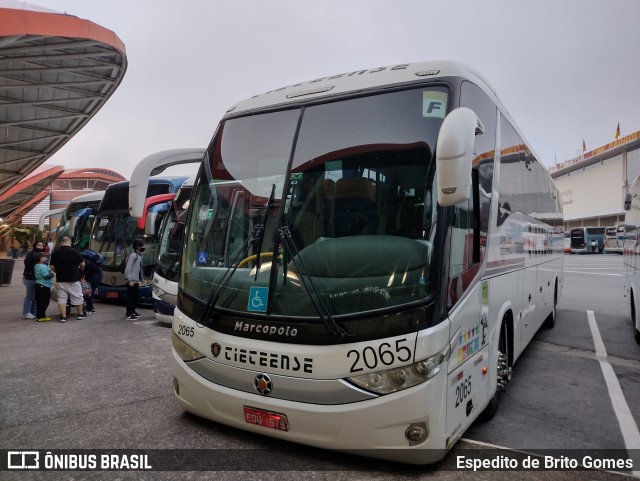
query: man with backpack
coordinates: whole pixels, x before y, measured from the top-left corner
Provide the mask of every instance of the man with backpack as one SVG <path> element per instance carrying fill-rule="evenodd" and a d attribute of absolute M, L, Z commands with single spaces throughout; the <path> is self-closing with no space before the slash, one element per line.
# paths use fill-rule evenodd
<path fill-rule="evenodd" d="M 58 297 L 58 305 L 61 316 L 60 322 L 64 323 L 67 319 L 67 300 L 70 299 L 71 306 L 75 306 L 78 314 L 78 321 L 87 318 L 83 311 L 83 307 L 84 301 L 80 281 L 81 275 L 81 271 L 84 267 L 84 261 L 79 252 L 71 247 L 71 239 L 68 237 L 63 237 L 60 242 L 60 247 L 51 254 L 50 263 L 49 268 L 56 274 Z"/>
<path fill-rule="evenodd" d="M 89 315 L 95 313 L 94 302 L 94 294 L 102 279 L 103 275 L 103 271 L 100 265 L 104 260 L 103 256 L 92 250 L 87 249 L 81 253 L 85 263 L 83 273 L 84 280 L 91 286 L 91 291 L 86 293 L 83 291 L 86 307 L 86 311 Z"/>

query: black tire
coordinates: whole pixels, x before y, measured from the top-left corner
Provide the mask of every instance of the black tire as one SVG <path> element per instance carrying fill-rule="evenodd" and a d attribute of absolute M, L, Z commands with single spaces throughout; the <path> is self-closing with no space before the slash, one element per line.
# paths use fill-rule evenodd
<path fill-rule="evenodd" d="M 503 392 L 498 386 L 493 396 L 483 411 L 479 414 L 478 419 L 481 422 L 487 422 L 493 418 L 498 410 Z M 508 353 L 507 330 L 507 322 L 504 318 L 501 327 L 498 349 L 499 353 L 505 354 L 508 360 L 509 356 Z"/>
<path fill-rule="evenodd" d="M 640 331 L 634 329 L 634 337 L 637 344 L 640 344 Z"/>

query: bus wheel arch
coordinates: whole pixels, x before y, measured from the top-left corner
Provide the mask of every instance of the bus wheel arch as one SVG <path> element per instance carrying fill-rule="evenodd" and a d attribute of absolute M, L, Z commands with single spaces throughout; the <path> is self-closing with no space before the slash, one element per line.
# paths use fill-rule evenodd
<path fill-rule="evenodd" d="M 630 308 L 630 313 L 631 319 L 635 327 L 636 323 L 636 318 L 635 299 L 633 286 L 629 288 Z"/>
<path fill-rule="evenodd" d="M 629 289 L 630 305 L 630 313 L 634 328 L 634 338 L 638 345 L 640 343 L 640 331 L 638 330 L 637 317 L 635 302 L 634 290 L 631 286 Z"/>
<path fill-rule="evenodd" d="M 502 394 L 506 389 L 507 382 L 511 381 L 513 360 L 513 314 L 511 310 L 507 310 L 503 315 L 499 334 L 498 343 L 496 368 L 497 382 L 496 389 L 493 396 L 489 401 L 484 410 L 479 414 L 478 419 L 482 422 L 486 422 L 493 418 L 499 407 Z"/>
<path fill-rule="evenodd" d="M 551 329 L 555 327 L 557 314 L 558 292 L 558 280 L 556 277 L 554 290 L 553 303 L 551 313 L 547 317 L 543 323 L 543 328 L 547 329 Z"/>

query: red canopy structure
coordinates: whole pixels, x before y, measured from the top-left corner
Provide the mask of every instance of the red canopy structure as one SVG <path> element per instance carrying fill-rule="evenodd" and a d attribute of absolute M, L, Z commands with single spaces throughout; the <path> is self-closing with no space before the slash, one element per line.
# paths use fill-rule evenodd
<path fill-rule="evenodd" d="M 64 172 L 64 168 L 60 166 L 42 165 L 23 180 L 14 185 L 8 190 L 4 194 L 0 194 L 0 216 L 3 220 L 0 224 L 0 238 L 7 234 L 13 227 L 20 223 L 22 216 L 44 199 L 49 195 L 52 182 L 56 179 Z"/>
<path fill-rule="evenodd" d="M 0 5 L 0 212 L 7 210 L 6 202 L 14 202 L 6 195 L 13 186 L 43 163 L 58 150 L 94 116 L 119 86 L 127 67 L 125 46 L 115 33 L 90 21 L 12 0 L 1 0 Z"/>

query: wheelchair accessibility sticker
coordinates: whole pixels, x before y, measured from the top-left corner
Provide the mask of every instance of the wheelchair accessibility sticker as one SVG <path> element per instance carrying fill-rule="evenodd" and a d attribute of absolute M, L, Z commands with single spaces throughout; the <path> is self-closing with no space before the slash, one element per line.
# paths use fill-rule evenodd
<path fill-rule="evenodd" d="M 197 264 L 200 265 L 206 265 L 208 260 L 208 252 L 204 251 L 199 251 L 197 257 Z"/>
<path fill-rule="evenodd" d="M 269 288 L 267 287 L 250 287 L 248 304 L 247 309 L 248 311 L 259 312 L 267 312 L 267 307 L 268 294 Z"/>

